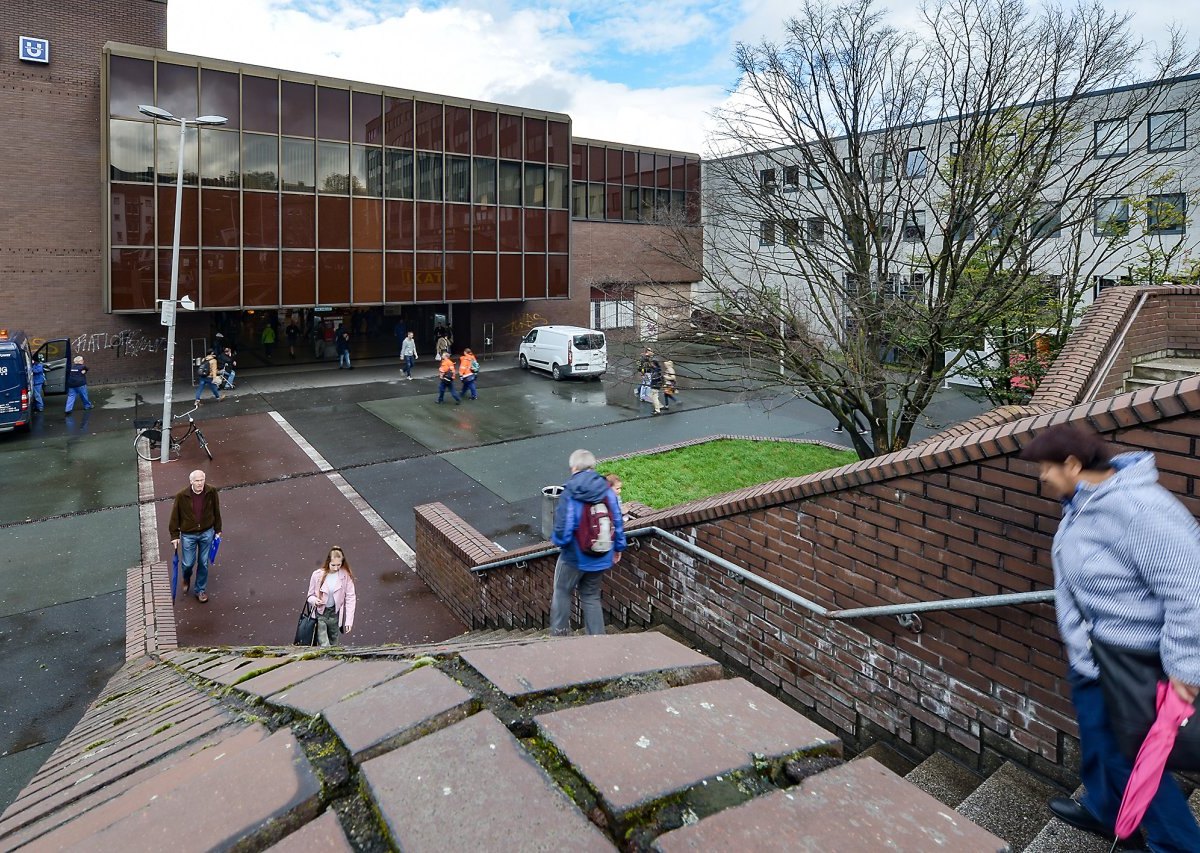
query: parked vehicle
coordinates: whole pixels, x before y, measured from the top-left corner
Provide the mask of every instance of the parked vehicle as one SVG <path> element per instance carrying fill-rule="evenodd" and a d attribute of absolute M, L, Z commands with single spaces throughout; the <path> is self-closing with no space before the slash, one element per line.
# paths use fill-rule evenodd
<path fill-rule="evenodd" d="M 33 391 L 33 364 L 36 358 L 42 358 L 45 371 L 43 394 L 66 394 L 66 376 L 71 357 L 69 339 L 58 339 L 44 342 L 35 351 L 31 351 L 29 341 L 25 333 L 17 331 L 10 334 L 7 329 L 0 329 L 0 433 L 15 430 L 28 431 L 34 406 Z"/>
<path fill-rule="evenodd" d="M 521 341 L 518 358 L 521 369 L 535 368 L 548 371 L 556 381 L 572 376 L 581 376 L 597 379 L 604 374 L 607 368 L 607 346 L 604 332 L 581 327 L 560 325 L 538 326 L 529 331 Z"/>

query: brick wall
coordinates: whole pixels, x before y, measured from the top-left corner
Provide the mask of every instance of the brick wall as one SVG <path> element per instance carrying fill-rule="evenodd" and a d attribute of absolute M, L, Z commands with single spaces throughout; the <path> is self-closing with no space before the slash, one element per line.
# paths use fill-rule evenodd
<path fill-rule="evenodd" d="M 125 330 L 130 344 L 120 362 L 115 347 L 85 348 L 99 383 L 130 371 L 134 360 L 143 358 L 160 335 L 157 318 L 117 317 L 104 313 L 101 279 L 101 230 L 107 214 L 107 200 L 102 200 L 99 147 L 101 49 L 106 41 L 122 41 L 166 48 L 166 4 L 149 0 L 81 0 L 71 3 L 35 0 L 0 4 L 0 133 L 6 154 L 0 164 L 0 326 L 23 329 L 33 338 L 88 336 L 87 340 L 113 340 Z M 52 63 L 44 66 L 19 62 L 16 51 L 19 34 L 49 39 Z"/>
<path fill-rule="evenodd" d="M 1061 409 L 1017 408 L 969 433 L 946 435 L 896 453 L 802 478 L 782 480 L 631 519 L 630 527 L 660 526 L 829 609 L 1047 589 L 1052 583 L 1049 548 L 1059 517 L 1058 502 L 1041 497 L 1034 467 L 1013 457 L 1045 425 L 1066 421 L 1084 422 L 1129 448 L 1155 451 L 1164 483 L 1199 516 L 1200 376 Z M 1067 782 L 1075 772 L 1075 728 L 1065 686 L 1065 663 L 1050 605 L 963 610 L 925 614 L 922 633 L 912 633 L 889 617 L 843 622 L 814 617 L 780 597 L 650 537 L 631 549 L 606 580 L 604 606 L 617 622 L 672 624 L 737 671 L 788 699 L 859 747 L 882 734 L 912 744 L 918 750 L 946 749 L 986 770 L 1012 758 Z M 475 625 L 546 624 L 554 557 L 472 576 L 469 566 L 537 551 L 500 552 L 438 504 L 417 509 L 417 570 L 466 622 Z M 1168 317 L 1185 317 L 1193 295 L 1160 293 Z M 1169 323 L 1159 326 L 1167 337 L 1176 334 Z"/>
<path fill-rule="evenodd" d="M 1176 350 L 1200 352 L 1200 287 L 1179 287 L 1139 291 L 1144 296 L 1115 355 L 1112 367 L 1100 387 L 1099 396 L 1109 396 L 1122 390 L 1124 377 L 1128 374 L 1136 361 L 1159 353 L 1166 354 Z"/>

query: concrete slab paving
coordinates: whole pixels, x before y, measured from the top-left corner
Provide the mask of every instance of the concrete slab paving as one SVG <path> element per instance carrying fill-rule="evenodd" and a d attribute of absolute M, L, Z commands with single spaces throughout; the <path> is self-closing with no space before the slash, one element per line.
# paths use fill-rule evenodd
<path fill-rule="evenodd" d="M 485 711 L 363 764 L 362 773 L 397 846 L 408 853 L 441 853 L 448 850 L 492 850 L 519 849 L 523 851 L 613 851 L 613 846 L 520 747 L 519 743 L 491 713 Z"/>
<path fill-rule="evenodd" d="M 558 638 L 546 643 L 497 649 L 471 649 L 462 654 L 463 659 L 510 698 L 525 698 L 547 692 L 558 692 L 573 687 L 606 682 L 653 673 L 664 673 L 676 686 L 723 677 L 722 668 L 716 661 L 655 631 L 633 635 L 622 634 Z"/>
<path fill-rule="evenodd" d="M 209 602 L 201 605 L 194 596 L 180 594 L 174 602 L 179 645 L 246 644 L 287 645 L 293 640 L 298 614 L 305 601 L 310 575 L 321 563 L 332 545 L 342 545 L 356 578 L 357 606 L 353 631 L 339 640 L 343 645 L 436 641 L 461 633 L 465 626 L 430 591 L 323 474 L 222 490 L 223 543 L 209 581 Z M 156 503 L 160 559 L 171 560 L 167 524 L 171 501 Z"/>
<path fill-rule="evenodd" d="M 442 728 L 466 717 L 473 706 L 472 694 L 455 681 L 431 666 L 425 666 L 387 682 L 358 696 L 339 702 L 324 710 L 324 716 L 357 762 L 402 745 L 433 730 Z"/>
<path fill-rule="evenodd" d="M 336 667 L 316 675 L 296 685 L 271 695 L 267 700 L 274 704 L 289 707 L 309 715 L 315 715 L 327 708 L 363 690 L 401 675 L 410 669 L 411 661 L 384 661 L 344 662 Z"/>
<path fill-rule="evenodd" d="M 659 836 L 652 849 L 661 853 L 697 850 L 750 850 L 782 853 L 844 851 L 916 851 L 941 850 L 950 853 L 1000 853 L 1009 849 L 1005 842 L 950 810 L 871 759 L 849 763 L 813 776 L 795 788 L 778 791 Z"/>
<path fill-rule="evenodd" d="M 93 511 L 108 507 L 133 504 L 137 502 L 136 469 L 132 431 L 93 432 L 89 429 L 65 434 L 61 426 L 53 436 L 40 437 L 12 435 L 0 436 L 0 455 L 6 483 L 25 484 L 20 488 L 0 490 L 0 525 Z"/>
<path fill-rule="evenodd" d="M 338 659 L 327 658 L 321 659 L 296 660 L 236 685 L 238 690 L 261 697 L 282 691 L 339 664 Z"/>
<path fill-rule="evenodd" d="M 267 850 L 277 853 L 292 853 L 322 851 L 322 853 L 350 853 L 353 849 L 347 839 L 341 824 L 335 812 L 329 808 L 320 816 L 284 838 Z"/>
<path fill-rule="evenodd" d="M 429 449 L 372 414 L 360 405 L 344 405 L 303 409 L 283 413 L 289 423 L 333 466 L 339 469 L 384 461 L 421 456 L 429 453 Z"/>
<path fill-rule="evenodd" d="M 755 754 L 772 760 L 802 750 L 840 754 L 841 744 L 835 736 L 742 678 L 683 686 L 550 713 L 535 718 L 539 729 L 588 781 L 614 813 L 622 814 L 633 808 L 700 783 L 707 778 L 753 765 Z"/>

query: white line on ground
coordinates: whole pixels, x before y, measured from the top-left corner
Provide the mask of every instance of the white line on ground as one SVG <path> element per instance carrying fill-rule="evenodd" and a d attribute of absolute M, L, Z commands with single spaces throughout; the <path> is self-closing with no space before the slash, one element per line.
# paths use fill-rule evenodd
<path fill-rule="evenodd" d="M 301 435 L 277 412 L 270 410 L 269 414 L 317 466 L 319 470 L 325 472 L 328 479 L 381 537 L 384 541 L 405 563 L 410 569 L 415 571 L 415 551 L 402 539 L 341 474 L 334 470 L 332 465 Z"/>

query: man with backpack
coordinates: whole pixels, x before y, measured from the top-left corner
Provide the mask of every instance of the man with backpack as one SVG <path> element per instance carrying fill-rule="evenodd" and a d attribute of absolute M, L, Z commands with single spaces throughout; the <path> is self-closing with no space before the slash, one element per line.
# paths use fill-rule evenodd
<path fill-rule="evenodd" d="M 195 394 L 195 402 L 199 404 L 205 388 L 211 389 L 214 400 L 219 402 L 221 398 L 219 392 L 218 363 L 216 353 L 211 351 L 196 363 L 196 372 L 197 388 Z"/>
<path fill-rule="evenodd" d="M 619 561 L 626 544 L 619 500 L 606 479 L 595 471 L 596 459 L 592 452 L 579 448 L 568 458 L 571 475 L 557 504 L 552 543 L 560 548 L 560 555 L 556 564 L 550 618 L 550 634 L 556 636 L 569 635 L 573 592 L 578 591 L 582 615 L 587 635 L 604 634 L 604 622 L 601 600 L 602 573 Z"/>

